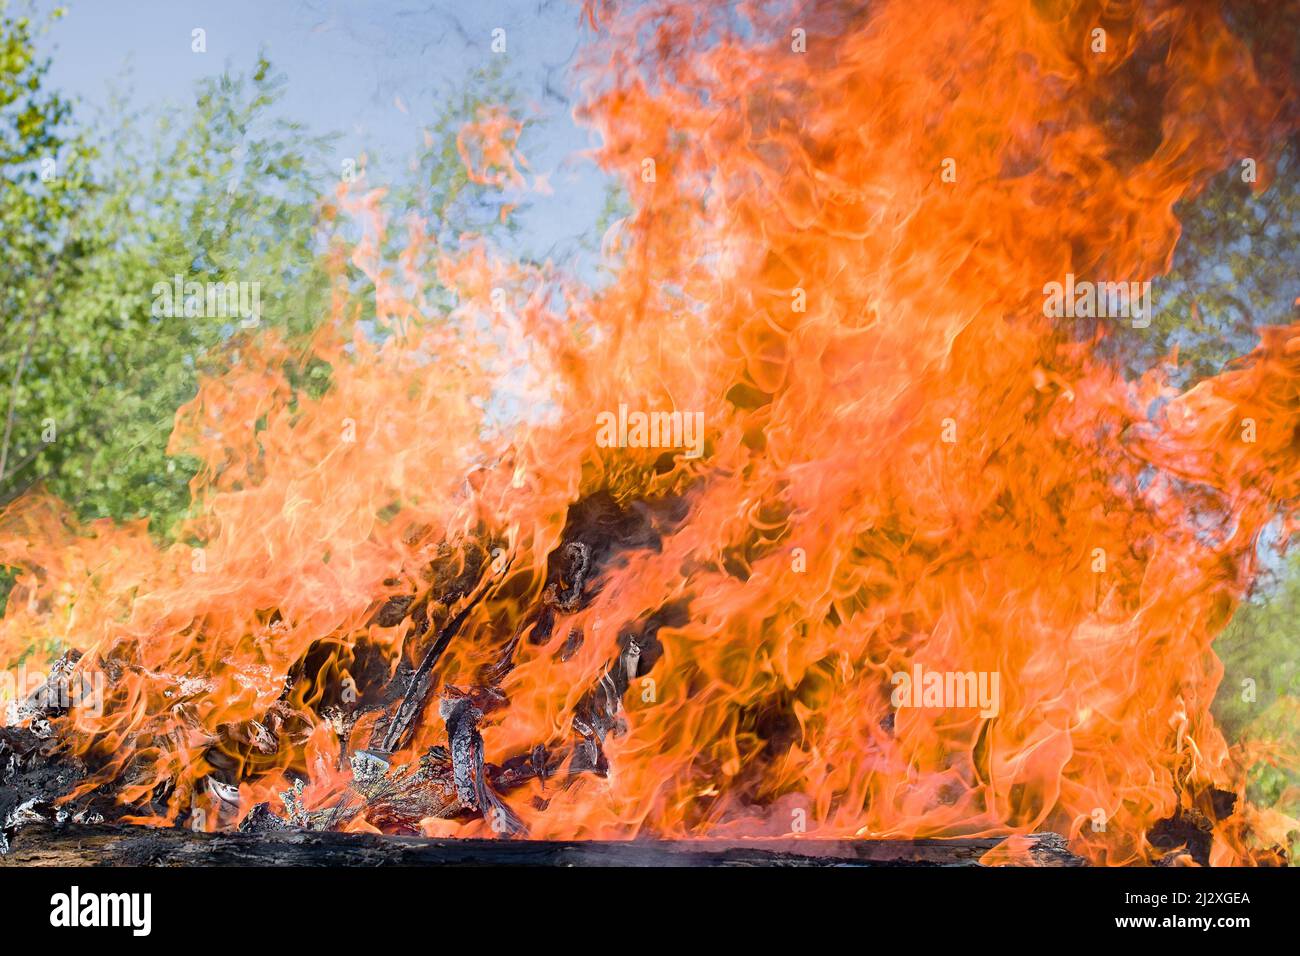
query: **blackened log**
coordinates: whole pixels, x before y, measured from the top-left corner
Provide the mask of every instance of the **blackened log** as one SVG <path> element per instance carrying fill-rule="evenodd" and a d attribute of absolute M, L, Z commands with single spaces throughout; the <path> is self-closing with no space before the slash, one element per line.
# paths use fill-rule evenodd
<path fill-rule="evenodd" d="M 188 865 L 219 866 L 530 865 L 545 866 L 973 866 L 1001 841 L 995 838 L 956 840 L 845 840 L 787 839 L 740 841 L 552 841 L 413 838 L 298 830 L 210 833 L 116 825 L 54 825 L 34 822 L 11 835 L 9 853 L 0 856 L 0 866 L 169 866 Z M 1071 854 L 1059 834 L 1040 834 L 1030 837 L 1028 859 L 1041 866 L 1077 866 L 1083 862 Z"/>
<path fill-rule="evenodd" d="M 394 753 L 408 742 L 414 729 L 426 706 L 433 686 L 432 671 L 453 637 L 457 634 L 473 610 L 487 593 L 486 585 L 444 626 L 412 675 L 406 692 L 385 734 L 379 750 L 384 753 Z"/>

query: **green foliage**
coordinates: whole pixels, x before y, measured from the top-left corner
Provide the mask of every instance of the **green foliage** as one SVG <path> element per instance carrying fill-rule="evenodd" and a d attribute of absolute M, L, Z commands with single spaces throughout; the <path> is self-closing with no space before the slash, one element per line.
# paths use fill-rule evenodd
<path fill-rule="evenodd" d="M 33 43 L 33 27 L 29 19 L 8 17 L 5 6 L 0 4 L 0 168 L 4 175 L 0 193 L 0 224 L 5 230 L 5 242 L 0 249 L 0 269 L 4 269 L 6 318 L 15 314 L 8 309 L 25 310 L 40 287 L 38 281 L 22 281 L 46 275 L 52 268 L 52 259 L 64 235 L 77 193 L 83 186 L 84 144 L 69 136 L 66 126 L 70 107 L 64 99 L 42 88 L 50 61 L 36 59 Z M 59 159 L 74 168 L 57 176 Z"/>
<path fill-rule="evenodd" d="M 507 202 L 500 189 L 472 181 L 458 150 L 457 137 L 464 126 L 478 119 L 483 108 L 501 106 L 511 110 L 522 123 L 521 141 L 531 125 L 526 118 L 518 115 L 519 94 L 497 59 L 491 65 L 474 70 L 462 84 L 439 95 L 437 111 L 423 126 L 409 177 L 394 187 L 384 208 L 395 223 L 408 216 L 417 217 L 429 242 L 414 263 L 417 272 L 426 279 L 420 292 L 435 311 L 449 309 L 453 304 L 447 291 L 437 284 L 434 257 L 454 252 L 465 240 L 480 237 L 499 241 L 517 233 L 517 218 L 501 216 Z M 406 249 L 408 238 L 405 229 L 391 228 L 386 238 L 385 255 L 390 264 Z M 518 203 L 515 210 L 522 211 L 527 205 Z M 367 308 L 362 316 L 374 317 Z"/>
<path fill-rule="evenodd" d="M 0 358 L 6 427 L 0 453 L 0 506 L 40 483 L 85 517 L 149 518 L 154 532 L 165 535 L 186 512 L 196 461 L 165 454 L 177 408 L 195 395 L 199 373 L 219 370 L 244 339 L 272 329 L 288 337 L 305 335 L 328 315 L 330 283 L 324 257 L 332 238 L 346 237 L 354 226 L 326 205 L 339 173 L 329 168 L 330 138 L 309 136 L 300 125 L 274 116 L 287 81 L 261 56 L 249 75 L 223 75 L 200 82 L 191 105 L 153 119 L 130 114 L 120 101 L 94 134 L 70 134 L 70 105 L 43 87 L 48 63 L 36 60 L 27 20 L 0 18 L 0 162 L 7 174 L 0 200 L 0 303 L 4 316 Z M 454 248 L 463 234 L 491 235 L 509 231 L 498 190 L 470 181 L 456 147 L 457 132 L 486 105 L 518 101 L 500 68 L 491 68 L 441 98 L 439 110 L 426 127 L 410 180 L 395 187 L 385 207 L 395 223 L 406 213 L 418 214 L 431 238 L 428 255 Z M 182 283 L 250 283 L 260 291 L 260 326 L 249 330 L 234 316 L 185 316 L 181 301 L 169 315 L 156 293 L 179 276 Z M 319 362 L 289 370 L 293 383 L 317 395 L 327 386 L 330 370 Z M 353 265 L 344 266 L 363 319 L 373 318 L 373 288 Z M 434 308 L 450 304 L 429 267 L 420 269 L 429 284 L 423 291 Z M 389 262 L 406 241 L 405 229 L 389 230 Z M 57 176 L 40 176 L 40 159 L 58 156 Z"/>
<path fill-rule="evenodd" d="M 395 207 L 422 216 L 434 238 L 442 245 L 453 246 L 463 233 L 498 236 L 515 232 L 515 220 L 501 221 L 501 208 L 505 202 L 498 189 L 471 181 L 457 148 L 457 136 L 464 125 L 478 118 L 479 111 L 487 106 L 517 104 L 520 97 L 499 61 L 495 58 L 490 65 L 474 71 L 463 84 L 440 97 L 438 113 L 423 128 L 423 141 L 416 157 L 415 170 L 411 180 L 394 191 Z M 517 116 L 523 123 L 525 133 L 530 126 L 525 117 Z"/>
<path fill-rule="evenodd" d="M 1133 330 L 1122 323 L 1108 345 L 1112 352 L 1133 374 L 1145 371 L 1177 345 L 1180 365 L 1172 380 L 1183 387 L 1221 371 L 1229 361 L 1250 351 L 1257 342 L 1256 327 L 1295 322 L 1300 288 L 1295 252 L 1300 240 L 1300 140 L 1293 135 L 1272 155 L 1226 158 L 1226 168 L 1200 193 L 1174 208 L 1182 228 L 1171 271 L 1154 283 L 1155 313 L 1150 329 Z M 1288 100 L 1300 79 L 1300 48 L 1294 43 L 1300 23 L 1300 7 L 1294 4 L 1263 4 L 1240 0 L 1225 0 L 1221 7 L 1227 23 L 1249 48 L 1257 74 Z"/>
<path fill-rule="evenodd" d="M 237 316 L 162 315 L 153 290 L 181 275 L 183 282 L 247 282 L 259 289 L 260 327 L 300 333 L 314 327 L 326 310 L 327 281 L 320 254 L 319 193 L 327 145 L 292 123 L 270 118 L 285 83 L 262 58 L 250 78 L 224 75 L 200 84 L 193 107 L 178 116 L 165 116 L 149 131 L 140 117 L 128 117 L 105 136 L 102 170 L 93 189 L 80 190 L 72 233 L 77 245 L 50 296 L 49 307 L 34 317 L 28 366 L 10 405 L 14 416 L 13 448 L 23 465 L 0 480 L 0 492 L 8 499 L 39 480 L 84 516 L 150 517 L 155 530 L 164 531 L 186 510 L 193 462 L 165 455 L 176 409 L 195 394 L 198 371 L 220 359 L 223 349 L 245 333 Z"/>
<path fill-rule="evenodd" d="M 1267 740 L 1277 742 L 1283 750 L 1300 755 L 1300 642 L 1300 554 L 1294 554 L 1276 577 L 1276 585 L 1262 589 L 1253 599 L 1243 604 L 1214 646 L 1226 670 L 1213 709 L 1228 739 Z M 1300 815 L 1300 766 L 1262 761 L 1253 770 L 1248 791 L 1258 805 L 1275 806 L 1293 815 Z"/>
<path fill-rule="evenodd" d="M 1221 371 L 1227 362 L 1250 351 L 1258 341 L 1257 326 L 1292 322 L 1295 300 L 1300 294 L 1300 275 L 1295 268 L 1295 250 L 1300 240 L 1300 160 L 1294 142 L 1276 157 L 1261 161 L 1261 176 L 1272 176 L 1267 189 L 1258 192 L 1241 178 L 1244 169 L 1235 164 L 1218 177 L 1194 200 L 1181 204 L 1176 211 L 1183 228 L 1171 271 L 1153 284 L 1155 312 L 1149 329 L 1133 329 L 1120 322 L 1110 346 L 1135 374 L 1152 366 L 1177 345 L 1180 367 L 1173 379 L 1184 386 Z"/>
<path fill-rule="evenodd" d="M 39 418 L 30 404 L 30 369 L 39 360 L 42 341 L 63 288 L 73 275 L 82 246 L 72 230 L 79 204 L 87 193 L 86 164 L 92 154 L 83 141 L 67 130 L 68 103 L 42 87 L 50 63 L 35 56 L 32 23 L 26 18 L 13 18 L 0 6 L 0 198 L 0 311 L 3 321 L 0 338 L 4 418 L 0 438 L 0 496 L 16 474 L 31 464 L 40 447 L 27 433 L 40 430 Z"/>
<path fill-rule="evenodd" d="M 1283 696 L 1300 697 L 1300 595 L 1300 554 L 1295 554 L 1278 574 L 1275 586 L 1262 589 L 1256 596 L 1243 604 L 1216 643 L 1216 650 L 1225 665 L 1225 675 L 1216 703 L 1216 712 L 1225 731 L 1235 737 Z M 1252 680 L 1254 701 L 1248 699 L 1242 681 Z"/>

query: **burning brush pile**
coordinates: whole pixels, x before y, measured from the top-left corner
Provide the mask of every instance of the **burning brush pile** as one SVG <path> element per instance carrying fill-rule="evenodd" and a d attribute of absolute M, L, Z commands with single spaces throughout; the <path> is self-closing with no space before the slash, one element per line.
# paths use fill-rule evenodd
<path fill-rule="evenodd" d="M 291 828 L 494 838 L 1012 838 L 1055 831 L 1089 862 L 1284 862 L 1291 820 L 1245 800 L 1246 771 L 1272 744 L 1226 742 L 1209 711 L 1223 671 L 1210 646 L 1258 575 L 1260 535 L 1294 533 L 1300 496 L 1300 326 L 1263 328 L 1255 351 L 1183 394 L 1167 384 L 1164 364 L 1131 382 L 1100 354 L 1118 319 L 1090 308 L 1055 318 L 1043 302 L 1050 283 L 1147 283 L 1167 271 L 1180 230 L 1172 208 L 1248 157 L 1262 169 L 1297 126 L 1292 89 L 1266 74 L 1212 4 L 900 0 L 810 7 L 591 4 L 584 13 L 594 35 L 579 116 L 600 135 L 594 159 L 626 188 L 634 212 L 605 236 L 611 281 L 592 289 L 552 268 L 512 263 L 479 243 L 445 254 L 412 229 L 407 255 L 384 262 L 378 192 L 342 191 L 336 201 L 369 224 L 349 260 L 371 280 L 377 324 L 364 323 L 342 279 L 332 312 L 308 344 L 250 333 L 177 416 L 171 450 L 199 457 L 191 519 L 162 547 L 143 523 L 77 525 L 57 500 L 29 495 L 3 514 L 0 562 L 20 570 L 0 627 L 0 660 L 51 678 L 0 730 L 1 815 L 8 833 L 32 819 L 124 822 L 207 830 Z M 463 132 L 461 151 L 473 176 L 506 183 L 524 168 L 508 123 L 496 116 Z M 428 268 L 457 304 L 440 313 L 414 291 Z M 328 365 L 331 385 L 315 395 L 294 386 L 304 362 Z"/>

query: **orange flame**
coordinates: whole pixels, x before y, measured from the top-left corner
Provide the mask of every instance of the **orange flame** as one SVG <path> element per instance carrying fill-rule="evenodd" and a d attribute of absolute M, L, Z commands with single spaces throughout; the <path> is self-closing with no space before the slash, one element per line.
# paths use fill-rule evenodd
<path fill-rule="evenodd" d="M 1153 859 L 1148 829 L 1177 810 L 1203 806 L 1214 787 L 1244 794 L 1243 771 L 1208 712 L 1222 670 L 1210 647 L 1252 580 L 1259 533 L 1280 516 L 1293 531 L 1300 485 L 1300 326 L 1265 330 L 1259 347 L 1226 373 L 1178 396 L 1156 371 L 1131 384 L 1093 354 L 1106 329 L 1084 339 L 1043 313 L 1043 286 L 1071 275 L 1140 283 L 1167 270 L 1179 230 L 1172 209 L 1235 156 L 1268 155 L 1287 103 L 1256 76 L 1245 49 L 1208 5 L 897 1 L 859 11 L 834 3 L 796 14 L 747 3 L 739 15 L 697 5 L 587 6 L 586 19 L 601 35 L 581 114 L 604 138 L 595 158 L 622 179 L 637 211 L 607 237 L 616 281 L 591 292 L 548 270 L 508 264 L 480 245 L 439 260 L 438 276 L 460 305 L 438 316 L 379 260 L 379 193 L 339 198 L 374 226 L 352 259 L 374 282 L 382 336 L 352 321 L 345 292 L 308 352 L 333 370 L 323 396 L 295 391 L 288 371 L 302 356 L 268 334 L 241 344 L 236 362 L 179 412 L 172 448 L 199 456 L 194 515 L 176 544 L 156 549 L 142 525 L 75 527 L 54 501 L 32 497 L 7 512 L 0 561 L 24 569 L 0 627 L 0 660 L 78 649 L 111 677 L 105 713 L 68 722 L 66 744 L 96 769 L 78 793 L 113 780 L 147 822 L 177 821 L 204 807 L 210 826 L 227 825 L 298 782 L 301 805 L 326 808 L 354 783 L 346 757 L 380 738 L 377 710 L 341 734 L 342 692 L 413 667 L 456 614 L 466 617 L 436 665 L 437 695 L 475 699 L 487 760 L 500 768 L 540 749 L 565 761 L 501 797 L 535 837 L 816 835 L 878 837 L 1014 835 L 1056 829 L 1096 863 Z M 457 141 L 473 177 L 503 186 L 522 181 L 517 124 L 493 111 Z M 632 545 L 609 555 L 591 580 L 565 570 L 566 522 L 594 500 Z M 1245 808 L 1215 825 L 1214 862 L 1247 861 L 1289 824 Z M 434 705 L 393 757 L 408 764 L 449 737 Z M 431 817 L 425 833 L 492 835 L 491 821 Z M 953 674 L 996 693 L 991 707 L 952 704 Z M 633 414 L 654 415 L 674 441 L 638 441 Z M 685 435 L 697 419 L 705 425 L 696 456 Z M 383 830 L 385 822 L 360 814 L 348 827 Z"/>

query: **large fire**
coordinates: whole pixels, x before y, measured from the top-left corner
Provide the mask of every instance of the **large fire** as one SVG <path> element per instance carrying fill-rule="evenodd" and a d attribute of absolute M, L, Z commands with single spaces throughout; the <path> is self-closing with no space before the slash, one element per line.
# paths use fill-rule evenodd
<path fill-rule="evenodd" d="M 408 256 L 384 263 L 379 192 L 341 192 L 338 201 L 371 225 L 350 259 L 373 281 L 379 329 L 361 321 L 341 279 L 333 313 L 309 344 L 250 334 L 177 417 L 172 448 L 200 457 L 192 520 L 163 548 L 142 524 L 77 526 L 57 502 L 32 495 L 6 512 L 0 562 L 22 569 L 0 627 L 0 662 L 32 666 L 80 650 L 79 668 L 107 675 L 103 713 L 75 709 L 55 724 L 60 741 L 94 770 L 69 799 L 110 783 L 139 822 L 233 827 L 259 802 L 326 810 L 350 798 L 363 751 L 398 767 L 477 738 L 496 777 L 455 782 L 488 793 L 480 815 L 423 818 L 425 834 L 554 838 L 992 836 L 1055 830 L 1094 863 L 1150 861 L 1149 829 L 1182 808 L 1214 819 L 1213 862 L 1265 860 L 1292 823 L 1244 801 L 1246 749 L 1228 745 L 1208 711 L 1223 671 L 1210 646 L 1253 581 L 1261 532 L 1294 530 L 1300 489 L 1300 326 L 1264 329 L 1259 346 L 1227 372 L 1179 395 L 1156 368 L 1134 384 L 1095 354 L 1114 320 L 1080 323 L 1045 315 L 1044 286 L 1067 279 L 1142 283 L 1166 271 L 1180 232 L 1172 207 L 1244 157 L 1269 157 L 1294 116 L 1288 92 L 1262 77 L 1212 4 L 900 0 L 785 10 L 747 3 L 740 13 L 698 4 L 588 5 L 593 44 L 579 116 L 601 135 L 595 159 L 626 186 L 635 212 L 605 238 L 613 281 L 591 290 L 551 269 L 514 265 L 481 244 L 443 255 L 412 228 Z M 483 182 L 523 182 L 516 123 L 492 113 L 461 135 L 461 156 Z M 385 685 L 427 660 L 428 701 L 375 700 Z M 443 315 L 409 291 L 428 261 L 459 304 Z M 329 363 L 332 384 L 317 396 L 292 385 L 305 360 Z M 347 828 L 392 830 L 381 814 L 360 811 Z M 1239 796 L 1230 816 L 1209 812 L 1216 789 Z"/>

